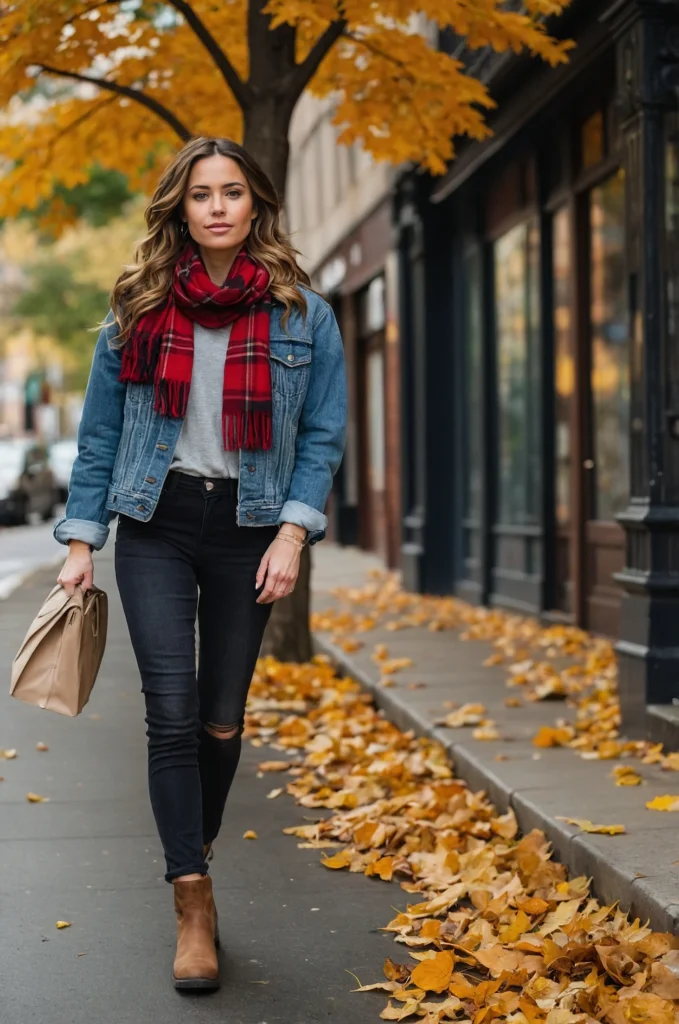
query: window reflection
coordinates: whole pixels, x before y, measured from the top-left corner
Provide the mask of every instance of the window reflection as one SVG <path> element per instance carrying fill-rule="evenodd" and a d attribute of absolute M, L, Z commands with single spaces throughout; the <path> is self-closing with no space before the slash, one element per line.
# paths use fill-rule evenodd
<path fill-rule="evenodd" d="M 665 155 L 665 178 L 666 182 L 665 201 L 665 223 L 667 282 L 667 324 L 668 334 L 672 341 L 672 346 L 676 349 L 679 332 L 679 115 L 674 113 L 667 116 L 667 137 Z"/>
<path fill-rule="evenodd" d="M 590 193 L 591 250 L 591 324 L 592 346 L 591 383 L 593 410 L 593 436 L 596 479 L 594 517 L 600 520 L 611 520 L 627 506 L 629 491 L 629 336 L 624 267 L 624 172 L 620 171 Z"/>
<path fill-rule="evenodd" d="M 557 525 L 567 527 L 570 520 L 571 490 L 571 414 L 575 377 L 573 354 L 572 311 L 572 276 L 573 272 L 570 219 L 568 209 L 564 208 L 556 213 L 553 224 L 554 323 L 555 365 L 555 457 L 556 469 L 555 492 L 555 516 Z"/>
<path fill-rule="evenodd" d="M 539 362 L 539 234 L 537 222 L 533 221 L 514 228 L 496 242 L 495 259 L 499 428 L 499 516 L 502 523 L 520 525 L 538 523 L 540 499 Z"/>
<path fill-rule="evenodd" d="M 479 520 L 481 516 L 482 473 L 482 453 L 479 421 L 482 399 L 482 263 L 480 250 L 476 249 L 469 253 L 466 262 L 466 292 L 467 296 L 466 323 L 466 421 L 470 428 L 466 433 L 466 518 Z"/>
<path fill-rule="evenodd" d="M 603 112 L 599 111 L 586 120 L 582 126 L 581 139 L 582 165 L 584 169 L 591 168 L 603 160 L 605 153 L 605 141 Z"/>

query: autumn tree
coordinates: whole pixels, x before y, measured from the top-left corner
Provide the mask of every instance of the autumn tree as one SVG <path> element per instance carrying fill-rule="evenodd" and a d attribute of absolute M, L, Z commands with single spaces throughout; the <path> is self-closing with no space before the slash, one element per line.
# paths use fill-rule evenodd
<path fill-rule="evenodd" d="M 288 157 L 288 131 L 293 110 L 304 90 L 334 98 L 340 143 L 359 142 L 374 158 L 397 163 L 412 161 L 439 175 L 454 155 L 454 137 L 464 135 L 480 140 L 490 134 L 483 115 L 495 105 L 486 87 L 469 74 L 463 62 L 437 48 L 440 30 L 458 35 L 470 49 L 525 50 L 555 65 L 565 61 L 569 45 L 550 36 L 546 19 L 562 12 L 570 0 L 420 0 L 418 4 L 397 0 L 164 0 L 0 0 L 0 138 L 0 153 L 8 163 L 0 187 L 0 217 L 16 215 L 86 181 L 94 159 L 101 168 L 125 171 L 132 189 L 149 192 L 168 156 L 193 135 L 221 135 L 238 139 L 262 165 L 284 199 Z M 308 653 L 308 631 L 280 628 L 281 636 L 296 637 L 286 654 L 299 656 Z M 306 597 L 297 595 L 302 623 Z"/>
<path fill-rule="evenodd" d="M 149 190 L 168 154 L 193 135 L 219 134 L 239 139 L 269 173 L 282 198 L 285 190 L 290 117 L 304 89 L 337 99 L 335 122 L 341 126 L 340 142 L 359 141 L 376 159 L 418 162 L 437 175 L 452 157 L 454 136 L 486 137 L 484 112 L 494 105 L 486 88 L 467 73 L 463 62 L 437 49 L 437 29 L 453 30 L 473 49 L 527 50 L 554 64 L 565 61 L 569 44 L 555 40 L 547 31 L 545 17 L 560 14 L 570 0 L 527 0 L 521 5 L 505 0 L 372 0 L 229 0 L 0 0 L 0 107 L 6 111 L 0 131 L 0 153 L 11 162 L 0 189 L 0 217 L 50 197 L 58 183 L 69 188 L 85 181 L 94 157 L 101 167 L 125 171 L 133 188 Z"/>

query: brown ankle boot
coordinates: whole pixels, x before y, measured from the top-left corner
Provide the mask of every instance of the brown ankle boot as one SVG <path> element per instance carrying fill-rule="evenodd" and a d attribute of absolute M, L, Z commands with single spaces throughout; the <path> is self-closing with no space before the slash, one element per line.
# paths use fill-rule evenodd
<path fill-rule="evenodd" d="M 204 859 L 209 862 L 214 858 L 214 851 L 212 847 L 212 842 L 204 844 L 203 851 L 204 849 Z M 214 915 L 215 914 L 215 944 L 219 949 L 220 943 L 218 920 L 218 914 L 215 905 Z"/>
<path fill-rule="evenodd" d="M 212 880 L 208 874 L 199 879 L 173 882 L 175 911 L 177 916 L 177 951 L 174 963 L 173 978 L 175 988 L 188 989 L 214 989 L 219 987 L 218 966 L 216 947 L 216 913 L 212 890 Z"/>

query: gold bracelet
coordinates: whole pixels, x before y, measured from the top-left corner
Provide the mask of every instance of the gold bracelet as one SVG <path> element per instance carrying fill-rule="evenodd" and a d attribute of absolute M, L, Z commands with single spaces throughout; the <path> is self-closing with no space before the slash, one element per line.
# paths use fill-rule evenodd
<path fill-rule="evenodd" d="M 287 534 L 283 534 L 279 532 L 276 539 L 282 539 L 293 544 L 301 549 L 305 546 L 303 542 Z"/>

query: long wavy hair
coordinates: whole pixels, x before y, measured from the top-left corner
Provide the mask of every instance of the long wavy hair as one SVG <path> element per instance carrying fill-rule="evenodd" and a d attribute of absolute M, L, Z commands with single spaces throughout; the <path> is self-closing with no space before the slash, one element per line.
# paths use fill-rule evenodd
<path fill-rule="evenodd" d="M 182 233 L 181 208 L 192 167 L 198 160 L 218 154 L 233 160 L 239 165 L 252 191 L 257 213 L 245 243 L 247 252 L 268 270 L 270 277 L 270 293 L 285 306 L 281 321 L 285 326 L 294 305 L 306 316 L 307 302 L 298 285 L 310 286 L 310 278 L 297 264 L 295 250 L 280 226 L 280 203 L 271 181 L 255 160 L 239 145 L 230 139 L 217 137 L 198 137 L 189 141 L 176 155 L 163 173 L 145 214 L 147 234 L 135 247 L 132 263 L 125 265 L 112 290 L 110 303 L 119 331 L 115 344 L 120 347 L 129 339 L 132 328 L 141 316 L 164 301 L 170 289 L 174 265 L 187 238 Z"/>

